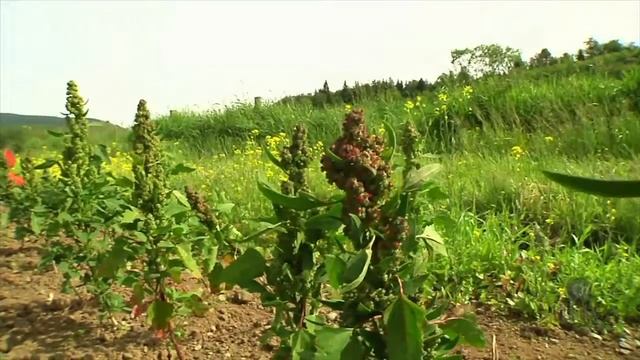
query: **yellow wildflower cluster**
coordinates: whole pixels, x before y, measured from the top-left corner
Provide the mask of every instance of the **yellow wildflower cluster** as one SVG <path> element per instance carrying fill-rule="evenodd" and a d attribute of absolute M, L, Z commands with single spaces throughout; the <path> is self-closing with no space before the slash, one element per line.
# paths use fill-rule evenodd
<path fill-rule="evenodd" d="M 520 146 L 516 146 L 518 145 L 511 147 L 511 155 L 517 160 L 521 158 L 525 153 L 525 150 Z"/>
<path fill-rule="evenodd" d="M 463 88 L 463 95 L 466 99 L 470 99 L 473 93 L 473 88 L 470 86 L 468 85 Z"/>
<path fill-rule="evenodd" d="M 418 108 L 423 108 L 426 106 L 422 101 L 422 97 L 420 96 L 416 96 L 415 101 L 409 100 L 405 101 L 404 107 L 405 111 L 409 113 L 410 114 L 415 110 L 420 109 Z"/>
<path fill-rule="evenodd" d="M 110 159 L 110 163 L 105 164 L 105 170 L 110 172 L 117 176 L 130 176 L 132 169 L 132 158 L 129 153 L 123 152 L 118 150 Z"/>

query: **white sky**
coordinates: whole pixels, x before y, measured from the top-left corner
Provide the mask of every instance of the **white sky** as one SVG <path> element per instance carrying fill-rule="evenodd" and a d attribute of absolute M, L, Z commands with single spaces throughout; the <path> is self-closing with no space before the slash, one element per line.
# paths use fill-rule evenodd
<path fill-rule="evenodd" d="M 203 109 L 260 96 L 269 99 L 311 91 L 322 86 L 325 78 L 332 89 L 340 88 L 344 80 L 349 84 L 387 78 L 406 80 L 422 77 L 431 81 L 448 69 L 451 49 L 494 43 L 521 49 L 526 60 L 545 46 L 556 56 L 564 52 L 575 53 L 590 35 L 600 41 L 619 39 L 625 43 L 640 41 L 640 1 L 415 1 L 411 2 L 247 1 L 226 2 L 216 1 L 14 1 L 0 0 L 0 112 L 46 115 L 57 115 L 64 110 L 65 84 L 70 79 L 76 80 L 84 97 L 89 99 L 90 116 L 125 125 L 131 125 L 138 100 L 145 97 L 153 114 L 167 113 L 169 109 Z"/>

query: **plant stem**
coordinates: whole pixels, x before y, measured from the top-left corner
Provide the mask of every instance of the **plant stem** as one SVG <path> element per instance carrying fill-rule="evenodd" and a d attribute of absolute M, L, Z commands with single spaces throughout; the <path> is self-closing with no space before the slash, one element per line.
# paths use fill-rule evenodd
<path fill-rule="evenodd" d="M 173 328 L 171 322 L 169 322 L 168 325 L 169 335 L 172 343 L 176 351 L 177 356 L 179 360 L 185 360 L 185 358 L 177 341 L 174 334 Z"/>

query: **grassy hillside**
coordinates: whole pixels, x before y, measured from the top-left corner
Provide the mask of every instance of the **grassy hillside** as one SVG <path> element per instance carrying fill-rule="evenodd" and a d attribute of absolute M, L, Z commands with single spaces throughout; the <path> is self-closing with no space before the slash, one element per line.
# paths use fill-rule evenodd
<path fill-rule="evenodd" d="M 63 144 L 61 139 L 52 137 L 48 133 L 49 130 L 56 131 L 64 131 L 66 128 L 66 120 L 62 117 L 34 115 L 27 115 L 7 113 L 0 113 L 0 148 L 12 148 L 19 152 L 30 150 L 36 150 L 44 146 L 54 149 L 61 149 Z M 113 142 L 119 142 L 126 139 L 128 130 L 105 121 L 89 118 L 90 125 L 95 131 L 90 131 L 90 141 L 94 143 L 102 143 L 109 144 Z"/>

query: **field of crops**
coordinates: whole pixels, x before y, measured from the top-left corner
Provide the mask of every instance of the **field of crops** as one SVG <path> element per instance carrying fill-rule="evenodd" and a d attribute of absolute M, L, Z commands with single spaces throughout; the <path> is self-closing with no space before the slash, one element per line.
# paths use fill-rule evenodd
<path fill-rule="evenodd" d="M 353 103 L 318 106 L 302 101 L 255 105 L 242 104 L 206 113 L 181 112 L 151 120 L 147 102 L 140 100 L 131 131 L 92 138 L 83 97 L 74 81 L 67 84 L 68 128 L 49 130 L 48 138 L 18 152 L 6 148 L 0 164 L 0 232 L 0 358 L 31 358 L 40 352 L 44 358 L 153 358 L 412 359 L 489 358 L 554 359 L 575 358 L 640 358 L 640 200 L 599 197 L 564 188 L 543 176 L 543 170 L 607 179 L 636 179 L 640 177 L 640 56 L 638 48 L 579 62 L 516 71 L 466 82 L 450 82 L 407 98 L 394 91 L 359 98 Z"/>

